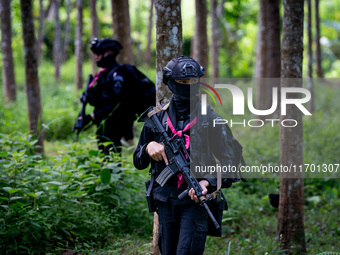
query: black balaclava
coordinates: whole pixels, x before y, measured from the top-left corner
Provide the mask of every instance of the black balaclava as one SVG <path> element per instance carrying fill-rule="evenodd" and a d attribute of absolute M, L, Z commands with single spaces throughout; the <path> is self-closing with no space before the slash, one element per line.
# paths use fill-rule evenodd
<path fill-rule="evenodd" d="M 190 96 L 194 96 L 199 93 L 198 92 L 199 86 L 199 82 L 194 84 L 182 84 L 178 83 L 173 79 L 169 79 L 168 84 L 167 84 L 169 88 L 174 94 L 179 96 L 185 100 L 185 99 L 190 100 Z"/>
<path fill-rule="evenodd" d="M 178 116 L 184 116 L 190 114 L 190 103 L 194 103 L 199 100 L 198 95 L 199 83 L 191 84 L 181 84 L 174 81 L 176 80 L 170 79 L 169 79 L 167 84 L 169 88 L 173 93 L 174 94 L 173 99 L 173 101 L 177 110 Z"/>
<path fill-rule="evenodd" d="M 101 60 L 96 62 L 97 66 L 99 67 L 106 68 L 104 67 L 114 66 L 118 64 L 116 60 L 116 56 L 118 55 L 115 54 L 109 54 L 105 56 L 103 55 L 101 59 Z"/>

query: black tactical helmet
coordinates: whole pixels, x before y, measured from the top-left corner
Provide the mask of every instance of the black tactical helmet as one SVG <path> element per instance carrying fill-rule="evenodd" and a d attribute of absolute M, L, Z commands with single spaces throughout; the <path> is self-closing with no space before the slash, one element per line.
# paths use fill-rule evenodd
<path fill-rule="evenodd" d="M 110 39 L 103 39 L 99 40 L 96 38 L 94 38 L 91 43 L 91 47 L 90 48 L 92 52 L 98 55 L 101 55 L 105 53 L 106 51 L 111 50 L 112 50 L 114 55 L 117 56 L 122 48 L 123 48 L 121 44 L 118 41 Z"/>
<path fill-rule="evenodd" d="M 163 82 L 164 84 L 168 84 L 169 79 L 173 79 L 174 80 L 178 79 L 179 80 L 183 79 L 198 78 L 202 77 L 204 74 L 204 68 L 194 59 L 190 57 L 184 56 L 178 56 L 180 57 L 173 58 L 163 69 Z"/>

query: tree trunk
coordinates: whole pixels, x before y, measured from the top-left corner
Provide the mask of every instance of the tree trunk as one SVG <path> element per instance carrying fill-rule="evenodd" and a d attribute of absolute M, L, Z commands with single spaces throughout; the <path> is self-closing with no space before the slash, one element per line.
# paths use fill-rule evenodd
<path fill-rule="evenodd" d="M 206 74 L 205 77 L 207 77 L 208 61 L 208 51 L 207 28 L 207 5 L 206 0 L 196 0 L 195 3 L 196 14 L 195 17 L 195 36 L 193 48 L 193 58 L 197 60 L 206 70 Z"/>
<path fill-rule="evenodd" d="M 224 13 L 224 5 L 226 0 L 221 0 L 220 4 L 217 10 L 217 13 L 218 17 L 223 17 Z"/>
<path fill-rule="evenodd" d="M 25 70 L 26 82 L 26 88 L 28 107 L 28 112 L 29 128 L 34 137 L 38 139 L 37 146 L 38 146 L 37 151 L 43 153 L 44 148 L 43 145 L 44 138 L 42 126 L 43 122 L 42 115 L 42 109 L 41 104 L 39 82 L 38 75 L 37 62 L 36 45 L 36 41 L 34 33 L 33 12 L 32 0 L 20 0 L 21 17 L 23 33 L 24 53 Z"/>
<path fill-rule="evenodd" d="M 98 18 L 96 8 L 96 0 L 89 0 L 91 17 L 91 22 L 92 20 L 91 27 L 92 39 L 97 38 L 99 38 L 99 31 Z M 94 57 L 94 55 L 91 50 L 90 57 L 91 55 L 92 73 L 95 74 L 97 73 L 97 68 L 96 61 Z"/>
<path fill-rule="evenodd" d="M 37 47 L 37 56 L 38 64 L 40 64 L 42 56 L 42 52 L 43 36 L 43 28 L 45 16 L 45 12 L 43 6 L 43 0 L 39 0 L 39 25 L 38 30 Z"/>
<path fill-rule="evenodd" d="M 212 40 L 211 44 L 212 44 L 211 48 L 212 68 L 212 75 L 213 79 L 219 78 L 219 62 L 218 64 L 219 56 L 219 48 L 218 44 L 219 38 L 219 32 L 217 14 L 217 1 L 215 0 L 210 0 L 210 7 L 212 31 L 211 36 L 212 34 Z"/>
<path fill-rule="evenodd" d="M 308 15 L 307 19 L 308 25 L 307 29 L 308 37 L 308 54 L 307 52 L 308 58 L 308 85 L 307 83 L 308 89 L 311 93 L 311 98 L 309 102 L 308 107 L 310 112 L 313 113 L 315 109 L 314 94 L 314 87 L 312 77 L 313 69 L 312 65 L 313 61 L 312 44 L 313 40 L 312 35 L 312 15 L 311 0 L 307 0 L 308 11 Z"/>
<path fill-rule="evenodd" d="M 304 196 L 303 188 L 304 184 L 303 173 L 290 173 L 289 174 L 281 172 L 280 175 L 280 192 L 278 222 L 278 237 L 281 244 L 281 248 L 284 249 L 286 254 L 301 254 L 306 253 L 304 226 L 304 214 L 303 210 Z M 284 7 L 282 50 L 281 60 L 282 62 L 281 73 L 281 87 L 302 87 L 302 82 L 303 34 L 304 0 L 285 0 Z M 295 165 L 298 166 L 303 165 L 303 133 L 302 112 L 291 104 L 287 106 L 287 114 L 280 117 L 280 122 L 284 119 L 293 119 L 297 121 L 297 126 L 293 127 L 286 127 L 280 126 L 280 165 L 285 166 Z M 290 98 L 298 98 L 300 95 L 290 93 Z M 294 79 L 286 79 L 288 78 L 296 78 Z"/>
<path fill-rule="evenodd" d="M 1 45 L 3 65 L 3 82 L 4 104 L 6 105 L 8 101 L 16 101 L 16 85 L 14 71 L 14 67 L 12 49 L 12 38 L 11 13 L 10 9 L 11 1 L 0 1 L 0 8 L 1 30 Z"/>
<path fill-rule="evenodd" d="M 67 3 L 67 16 L 65 24 L 64 40 L 63 49 L 63 58 L 62 58 L 64 62 L 68 60 L 69 56 L 68 57 L 68 53 L 70 38 L 70 15 L 72 8 L 72 0 L 68 0 Z"/>
<path fill-rule="evenodd" d="M 261 35 L 261 18 L 262 18 L 260 14 L 260 9 L 259 7 L 259 12 L 257 17 L 258 29 L 257 35 L 256 38 L 256 52 L 255 50 L 256 58 L 255 64 L 254 66 L 253 77 L 257 79 L 261 77 L 261 61 L 260 57 L 261 41 L 262 40 Z"/>
<path fill-rule="evenodd" d="M 55 79 L 57 83 L 59 83 L 60 77 L 60 69 L 62 53 L 61 48 L 61 31 L 59 15 L 60 1 L 61 0 L 55 0 L 55 11 L 54 16 L 55 14 L 54 31 L 53 51 L 54 66 L 55 68 Z"/>
<path fill-rule="evenodd" d="M 113 30 L 114 32 L 113 39 L 118 40 L 122 44 L 123 48 L 120 53 L 117 57 L 118 62 L 123 63 L 132 64 L 134 63 L 133 58 L 132 44 L 130 23 L 129 12 L 129 5 L 128 0 L 112 0 L 112 12 Z"/>
<path fill-rule="evenodd" d="M 156 94 L 156 98 L 157 104 L 160 99 L 173 95 L 170 91 L 167 86 L 162 83 L 162 79 L 163 75 L 162 70 L 171 59 L 178 56 L 182 55 L 182 24 L 181 15 L 180 0 L 175 0 L 170 3 L 170 1 L 160 0 L 155 0 L 156 20 L 156 86 L 157 90 Z"/>
<path fill-rule="evenodd" d="M 315 10 L 316 28 L 316 72 L 319 78 L 323 78 L 324 76 L 322 68 L 322 57 L 320 41 L 320 27 L 319 8 L 319 0 L 315 0 Z"/>
<path fill-rule="evenodd" d="M 77 91 L 83 89 L 83 79 L 82 75 L 83 75 L 82 71 L 83 53 L 83 44 L 82 40 L 83 32 L 83 0 L 78 0 L 76 1 L 77 13 L 76 34 L 75 43 L 75 48 L 76 64 L 75 75 L 76 85 L 76 89 Z"/>
<path fill-rule="evenodd" d="M 261 0 L 260 3 L 259 22 L 259 26 L 257 64 L 257 72 L 256 74 L 259 79 L 257 82 L 258 89 L 257 90 L 257 109 L 262 110 L 270 109 L 272 105 L 272 90 L 275 85 L 272 81 L 262 78 L 279 78 L 280 76 L 281 65 L 280 54 L 280 23 L 279 0 Z M 273 117 L 268 115 L 264 116 L 257 116 L 257 118 L 263 120 Z"/>
<path fill-rule="evenodd" d="M 147 37 L 147 48 L 145 54 L 144 60 L 147 65 L 150 66 L 151 64 L 152 53 L 151 52 L 152 35 L 153 19 L 153 12 L 154 0 L 151 0 L 151 2 L 149 14 L 148 34 Z"/>
<path fill-rule="evenodd" d="M 160 252 L 158 246 L 158 241 L 159 227 L 159 223 L 158 216 L 157 212 L 154 212 L 153 232 L 152 249 L 152 254 L 155 255 L 160 255 Z"/>
<path fill-rule="evenodd" d="M 45 13 L 45 18 L 49 21 L 53 21 L 53 20 L 55 16 L 55 6 L 56 8 L 55 0 L 50 0 L 48 7 Z"/>
<path fill-rule="evenodd" d="M 258 39 L 259 48 L 257 59 L 257 77 L 255 78 L 266 78 L 267 76 L 267 70 L 266 66 L 267 60 L 267 44 L 268 40 L 267 36 L 268 22 L 267 0 L 260 0 L 259 3 L 260 4 L 259 11 L 258 16 L 259 14 L 259 25 L 258 30 L 259 28 L 258 34 L 259 32 Z"/>
<path fill-rule="evenodd" d="M 278 0 L 269 0 L 267 8 L 267 18 L 268 22 L 267 31 L 267 58 L 266 69 L 267 69 L 266 73 L 268 78 L 280 78 L 281 67 L 281 63 L 280 34 L 280 7 L 279 9 L 280 1 Z M 270 101 L 269 107 L 272 105 Z M 271 87 L 270 90 L 271 93 Z"/>
<path fill-rule="evenodd" d="M 267 53 L 268 45 L 267 47 L 268 39 L 267 33 L 268 25 L 268 0 L 259 0 L 259 11 L 258 15 L 259 15 L 258 19 L 259 23 L 258 32 L 258 47 L 256 68 L 257 68 L 256 74 L 257 82 L 257 93 L 256 108 L 260 110 L 270 109 L 269 102 L 269 98 L 271 98 L 271 91 L 268 87 L 268 83 L 269 84 L 265 78 L 267 78 L 267 65 L 268 57 Z M 263 120 L 268 117 L 259 115 L 255 117 Z"/>
<path fill-rule="evenodd" d="M 156 99 L 156 103 L 159 104 L 159 100 L 172 95 L 172 94 L 166 85 L 162 83 L 162 79 L 163 75 L 162 70 L 172 58 L 182 55 L 182 25 L 180 0 L 166 1 L 168 0 L 155 0 L 156 31 Z M 153 245 L 152 250 L 153 254 L 159 254 L 158 246 L 156 246 L 158 242 L 158 219 L 155 212 L 154 223 Z"/>

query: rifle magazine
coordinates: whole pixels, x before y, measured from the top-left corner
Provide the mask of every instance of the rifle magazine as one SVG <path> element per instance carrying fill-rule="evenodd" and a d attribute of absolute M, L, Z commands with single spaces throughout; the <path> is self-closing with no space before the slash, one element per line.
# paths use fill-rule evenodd
<path fill-rule="evenodd" d="M 174 175 L 174 173 L 170 167 L 168 165 L 167 168 L 166 166 L 158 176 L 156 179 L 156 181 L 159 185 L 163 187 L 167 181 L 168 181 L 170 177 Z"/>

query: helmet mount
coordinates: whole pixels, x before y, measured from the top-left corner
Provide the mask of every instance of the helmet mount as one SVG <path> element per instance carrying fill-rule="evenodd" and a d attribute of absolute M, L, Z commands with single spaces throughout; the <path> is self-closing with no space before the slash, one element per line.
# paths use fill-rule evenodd
<path fill-rule="evenodd" d="M 203 76 L 204 74 L 204 68 L 194 59 L 190 57 L 184 56 L 178 56 L 180 57 L 173 58 L 163 69 L 163 83 L 167 85 L 170 78 L 171 79 L 182 79 L 199 78 Z"/>

